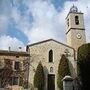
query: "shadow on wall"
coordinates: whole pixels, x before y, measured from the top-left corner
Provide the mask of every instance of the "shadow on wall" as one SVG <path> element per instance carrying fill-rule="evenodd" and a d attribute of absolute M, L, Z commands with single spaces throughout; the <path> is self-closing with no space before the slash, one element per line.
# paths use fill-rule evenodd
<path fill-rule="evenodd" d="M 47 76 L 49 72 L 48 71 L 48 70 L 46 66 L 42 67 L 44 68 L 44 72 L 45 78 L 45 88 L 44 86 L 45 90 L 47 90 L 46 86 L 47 88 Z"/>
<path fill-rule="evenodd" d="M 75 69 L 70 61 L 69 62 L 69 66 L 72 77 L 74 77 L 74 79 L 77 75 L 75 71 Z"/>
<path fill-rule="evenodd" d="M 74 90 L 82 90 L 80 89 L 81 87 L 81 83 L 78 77 L 77 76 L 76 72 L 75 74 L 75 69 L 69 60 L 69 67 L 71 67 L 70 70 L 71 71 L 73 75 L 75 75 L 73 78 L 73 84 Z"/>

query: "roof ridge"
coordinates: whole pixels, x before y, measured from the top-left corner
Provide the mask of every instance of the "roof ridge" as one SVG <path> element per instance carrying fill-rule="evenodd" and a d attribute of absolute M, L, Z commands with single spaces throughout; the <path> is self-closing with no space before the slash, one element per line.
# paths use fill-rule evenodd
<path fill-rule="evenodd" d="M 56 40 L 51 38 L 52 39 L 48 39 L 44 40 L 34 43 L 27 45 L 27 47 L 39 44 L 50 41 L 54 41 L 67 47 L 74 49 L 74 48 L 69 46 L 69 45 L 62 43 Z"/>

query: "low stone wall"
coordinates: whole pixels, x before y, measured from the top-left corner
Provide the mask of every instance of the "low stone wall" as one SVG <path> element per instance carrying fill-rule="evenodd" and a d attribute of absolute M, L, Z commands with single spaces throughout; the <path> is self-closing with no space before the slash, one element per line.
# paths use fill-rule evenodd
<path fill-rule="evenodd" d="M 16 85 L 14 85 L 10 88 L 12 88 L 12 90 L 23 90 L 23 87 Z"/>

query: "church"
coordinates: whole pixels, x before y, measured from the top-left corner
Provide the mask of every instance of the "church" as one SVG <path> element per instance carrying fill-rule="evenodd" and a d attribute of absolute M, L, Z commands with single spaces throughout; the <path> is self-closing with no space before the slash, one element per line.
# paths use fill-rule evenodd
<path fill-rule="evenodd" d="M 52 39 L 50 39 L 38 42 L 28 45 L 27 46 L 27 50 L 30 55 L 30 59 L 29 74 L 29 81 L 30 85 L 34 86 L 33 85 L 33 83 L 35 72 L 35 71 L 39 62 L 41 61 L 42 64 L 44 68 L 45 78 L 45 90 L 51 90 L 51 89 L 48 88 L 50 87 L 54 88 L 52 90 L 58 90 L 57 81 L 57 75 L 58 67 L 62 54 L 65 54 L 69 61 L 69 65 L 71 73 L 71 75 L 74 79 L 77 75 L 77 54 L 78 46 L 79 48 L 82 44 L 86 43 L 85 28 L 84 24 L 84 20 L 83 13 L 78 11 L 78 8 L 77 7 L 73 5 L 70 9 L 70 10 L 66 18 L 66 32 L 67 44 L 64 44 L 56 40 Z M 52 83 L 50 83 L 50 80 L 52 80 Z"/>

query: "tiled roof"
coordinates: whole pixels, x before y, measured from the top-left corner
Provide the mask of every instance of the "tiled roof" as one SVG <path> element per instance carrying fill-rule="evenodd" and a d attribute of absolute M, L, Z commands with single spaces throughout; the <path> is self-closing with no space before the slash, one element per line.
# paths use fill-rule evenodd
<path fill-rule="evenodd" d="M 0 55 L 11 55 L 15 56 L 13 55 L 25 56 L 29 56 L 29 53 L 28 52 L 20 51 L 14 51 L 4 50 L 0 50 Z"/>

